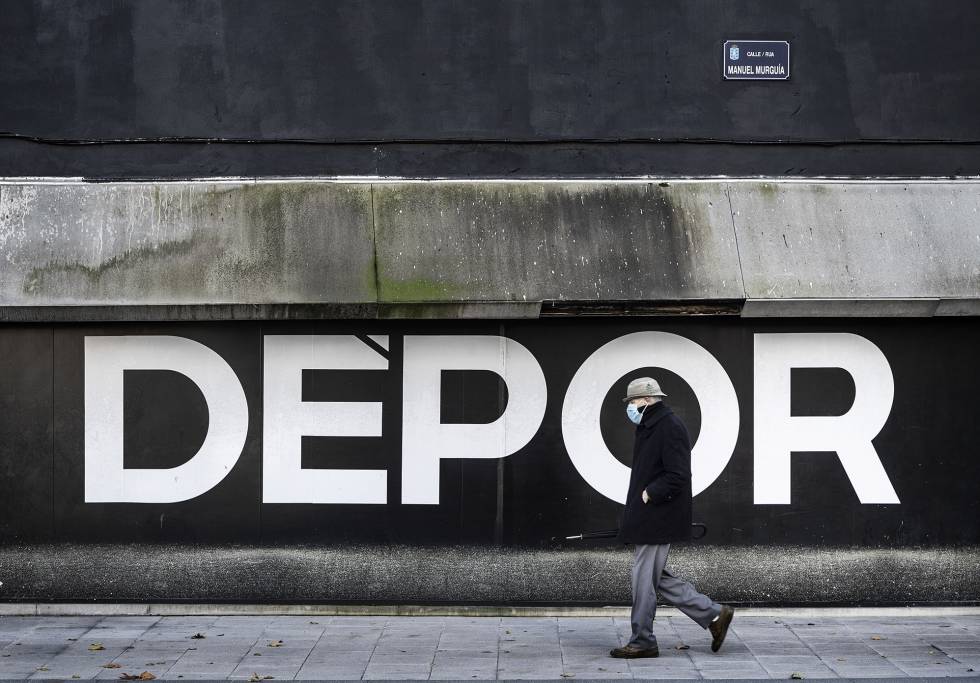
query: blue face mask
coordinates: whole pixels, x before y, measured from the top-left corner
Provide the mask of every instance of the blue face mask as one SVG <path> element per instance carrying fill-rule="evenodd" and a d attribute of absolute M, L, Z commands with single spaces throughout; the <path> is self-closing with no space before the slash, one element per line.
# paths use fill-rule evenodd
<path fill-rule="evenodd" d="M 642 417 L 642 413 L 637 407 L 632 404 L 628 404 L 626 410 L 628 418 L 635 424 L 639 425 L 641 421 Z"/>

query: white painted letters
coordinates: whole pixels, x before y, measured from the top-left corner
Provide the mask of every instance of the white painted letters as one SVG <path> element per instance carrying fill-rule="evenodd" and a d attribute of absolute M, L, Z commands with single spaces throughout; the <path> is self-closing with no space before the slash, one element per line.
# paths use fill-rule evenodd
<path fill-rule="evenodd" d="M 562 431 L 567 451 L 578 472 L 598 492 L 617 502 L 624 503 L 631 470 L 615 459 L 602 438 L 599 423 L 600 409 L 610 386 L 623 375 L 642 367 L 659 367 L 671 370 L 684 378 L 696 393 L 702 414 L 701 434 L 692 450 L 692 488 L 695 496 L 706 488 L 721 474 L 733 454 L 739 427 L 739 407 L 732 383 L 724 369 L 712 355 L 698 344 L 684 337 L 666 332 L 646 331 L 624 335 L 603 345 L 583 363 L 569 385 L 562 412 Z"/>
<path fill-rule="evenodd" d="M 236 463 L 244 444 L 248 428 L 248 411 L 244 393 L 235 373 L 217 353 L 196 341 L 177 336 L 85 336 L 85 502 L 104 502 L 172 503 L 187 500 L 205 493 L 221 481 Z M 124 469 L 123 442 L 124 370 L 170 370 L 183 374 L 196 384 L 204 396 L 209 412 L 208 432 L 197 454 L 178 467 L 162 469 Z"/>
<path fill-rule="evenodd" d="M 404 343 L 402 503 L 415 504 L 439 504 L 439 460 L 445 458 L 501 458 L 520 450 L 536 433 L 544 414 L 547 398 L 547 387 L 540 366 L 534 357 L 524 346 L 508 337 L 454 335 L 450 336 L 406 336 Z M 509 396 L 506 408 L 498 419 L 488 424 L 441 424 L 441 370 L 485 370 L 494 372 L 505 381 Z M 496 401 L 495 395 L 484 400 Z"/>
<path fill-rule="evenodd" d="M 93 336 L 84 338 L 85 502 L 175 503 L 199 496 L 217 485 L 237 462 L 248 432 L 248 408 L 240 381 L 222 357 L 199 342 L 176 336 Z M 754 335 L 754 500 L 756 504 L 790 504 L 791 453 L 803 451 L 835 452 L 862 504 L 900 503 L 872 442 L 890 415 L 895 384 L 887 359 L 872 341 L 851 333 L 762 333 Z M 504 458 L 522 449 L 538 432 L 547 404 L 547 385 L 540 365 L 527 348 L 513 339 L 491 335 L 409 335 L 404 337 L 401 502 L 438 505 L 440 460 L 454 458 Z M 301 448 L 303 436 L 381 437 L 383 402 L 302 401 L 303 370 L 389 370 L 385 353 L 354 335 L 305 335 L 265 335 L 262 404 L 262 500 L 267 503 L 387 504 L 386 469 L 302 469 Z M 586 482 L 602 495 L 622 504 L 631 472 L 609 452 L 599 429 L 600 409 L 612 383 L 642 367 L 662 367 L 682 377 L 694 391 L 702 412 L 701 431 L 692 451 L 693 494 L 702 492 L 724 471 L 733 453 L 739 430 L 739 404 L 729 375 L 710 352 L 690 339 L 666 332 L 640 331 L 611 340 L 586 359 L 569 383 L 562 407 L 561 430 L 570 460 Z M 181 466 L 167 469 L 125 469 L 123 454 L 124 371 L 128 370 L 169 370 L 183 374 L 200 388 L 210 413 L 207 434 L 198 452 Z M 502 414 L 490 424 L 441 424 L 441 377 L 443 370 L 475 370 L 495 372 L 505 383 L 510 397 Z M 855 382 L 855 401 L 842 416 L 791 416 L 791 368 L 829 368 L 847 370 Z M 388 349 L 387 335 L 370 335 L 379 346 Z M 496 394 L 481 399 L 496 404 Z"/>
<path fill-rule="evenodd" d="M 872 440 L 882 428 L 890 413 L 894 394 L 894 381 L 888 361 L 878 347 L 866 338 L 850 333 L 769 333 L 755 335 L 754 386 L 754 423 L 755 427 L 754 498 L 756 504 L 790 504 L 791 451 L 836 451 L 848 477 L 862 503 L 900 503 L 899 499 L 872 444 Z M 851 374 L 855 387 L 855 399 L 852 408 L 843 416 L 791 416 L 791 393 L 790 370 L 794 368 L 842 368 Z"/>
<path fill-rule="evenodd" d="M 382 402 L 303 402 L 302 397 L 302 373 L 304 369 L 329 370 L 351 369 L 364 370 L 387 370 L 388 360 L 353 335 L 267 335 L 264 339 L 263 456 L 263 501 L 267 503 L 339 503 L 384 504 L 387 500 L 387 471 L 382 469 L 345 470 L 301 468 L 301 444 L 303 436 L 352 436 L 381 437 Z M 376 336 L 375 340 L 385 347 L 388 342 L 386 336 Z"/>

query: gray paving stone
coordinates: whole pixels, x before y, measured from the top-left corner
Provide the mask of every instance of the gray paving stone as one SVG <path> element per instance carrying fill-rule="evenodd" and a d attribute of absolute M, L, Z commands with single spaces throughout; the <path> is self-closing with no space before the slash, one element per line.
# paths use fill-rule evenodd
<path fill-rule="evenodd" d="M 432 668 L 428 665 L 416 664 L 400 664 L 396 665 L 380 664 L 377 665 L 372 662 L 366 669 L 363 675 L 364 679 L 375 678 L 388 678 L 399 675 L 403 678 L 412 678 L 427 677 Z"/>
<path fill-rule="evenodd" d="M 728 674 L 721 672 L 710 672 L 702 674 L 704 679 L 721 679 L 725 680 L 732 679 L 751 679 L 766 678 L 768 677 L 765 671 L 761 673 L 743 672 L 732 672 Z"/>
<path fill-rule="evenodd" d="M 860 667 L 856 668 L 849 668 L 833 669 L 840 677 L 855 678 L 902 678 L 906 677 L 905 672 L 895 668 L 885 668 Z"/>
<path fill-rule="evenodd" d="M 497 670 L 495 665 L 491 666 L 435 666 L 431 669 L 430 678 L 435 679 L 448 680 L 457 679 L 461 680 L 470 679 L 494 679 L 497 675 Z"/>
<path fill-rule="evenodd" d="M 166 672 L 169 674 L 210 674 L 214 677 L 224 677 L 231 673 L 238 665 L 238 662 L 231 663 L 225 662 L 219 662 L 212 664 L 198 662 L 192 663 L 183 663 L 179 661 Z"/>
<path fill-rule="evenodd" d="M 168 672 L 159 678 L 163 680 L 212 680 L 216 678 L 215 674 L 209 673 L 185 672 L 181 672 L 174 674 Z"/>
<path fill-rule="evenodd" d="M 495 662 L 499 659 L 496 651 L 487 650 L 485 651 L 470 652 L 456 651 L 443 651 L 437 652 L 433 658 L 433 663 L 450 664 L 457 662 Z"/>
<path fill-rule="evenodd" d="M 360 680 L 364 672 L 364 669 L 327 668 L 309 667 L 304 667 L 295 676 L 295 680 Z"/>
<path fill-rule="evenodd" d="M 75 658 L 64 658 L 59 660 L 47 662 L 37 667 L 30 678 L 35 679 L 39 678 L 46 679 L 58 678 L 63 679 L 70 678 L 74 675 L 87 679 L 94 677 L 103 670 L 99 664 L 90 660 Z"/>

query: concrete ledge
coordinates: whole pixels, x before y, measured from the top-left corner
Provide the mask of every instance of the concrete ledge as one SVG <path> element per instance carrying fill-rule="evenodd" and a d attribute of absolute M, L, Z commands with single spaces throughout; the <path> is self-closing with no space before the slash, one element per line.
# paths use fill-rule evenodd
<path fill-rule="evenodd" d="M 540 315 L 742 315 L 787 317 L 980 315 L 980 180 L 875 181 L 756 179 L 475 180 L 471 181 L 303 178 L 94 183 L 60 179 L 0 179 L 0 321 L 23 322 L 142 320 L 433 318 L 531 318 Z"/>
<path fill-rule="evenodd" d="M 948 299 L 940 300 L 935 315 L 938 316 L 980 316 L 980 298 L 972 299 Z"/>
<path fill-rule="evenodd" d="M 930 317 L 936 314 L 939 303 L 939 299 L 829 299 L 807 298 L 788 298 L 786 299 L 748 299 L 744 302 L 741 312 L 741 317 Z"/>

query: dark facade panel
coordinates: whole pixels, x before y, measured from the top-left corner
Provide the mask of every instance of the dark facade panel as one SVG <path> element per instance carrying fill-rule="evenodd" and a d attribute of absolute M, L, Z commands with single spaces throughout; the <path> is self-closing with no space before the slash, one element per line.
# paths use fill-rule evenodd
<path fill-rule="evenodd" d="M 29 540 L 48 539 L 52 536 L 54 503 L 51 492 L 54 485 L 53 454 L 54 387 L 53 376 L 53 333 L 49 327 L 4 327 L 0 333 L 0 538 Z"/>
<path fill-rule="evenodd" d="M 651 139 L 802 140 L 980 139 L 975 113 L 980 107 L 980 55 L 974 45 L 979 16 L 974 2 L 906 0 L 899 4 L 878 2 L 625 1 L 547 0 L 453 2 L 442 0 L 300 3 L 153 1 L 40 3 L 23 0 L 5 5 L 0 31 L 4 67 L 0 72 L 0 128 L 8 133 L 57 139 L 216 138 L 344 141 L 427 140 L 647 140 Z M 787 82 L 723 82 L 722 41 L 752 39 L 789 40 L 792 51 L 791 76 Z"/>
<path fill-rule="evenodd" d="M 696 517 L 710 526 L 712 543 L 735 546 L 790 544 L 895 548 L 964 546 L 980 542 L 978 504 L 971 482 L 977 478 L 977 426 L 969 411 L 980 331 L 976 320 L 746 320 L 711 316 L 700 320 L 675 318 L 452 322 L 358 322 L 69 325 L 52 328 L 5 327 L 0 332 L 8 360 L 2 376 L 11 406 L 3 415 L 5 459 L 3 530 L 5 542 L 40 539 L 74 542 L 264 542 L 503 545 L 520 548 L 547 547 L 553 536 L 616 526 L 621 504 L 601 484 L 601 468 L 630 460 L 632 432 L 618 399 L 630 377 L 647 371 L 658 377 L 696 444 L 701 433 L 720 464 L 695 500 Z M 109 500 L 87 501 L 86 469 L 97 470 L 98 447 L 86 441 L 115 405 L 86 397 L 85 372 L 101 383 L 116 377 L 90 354 L 86 371 L 86 340 L 121 336 L 144 339 L 176 336 L 214 352 L 236 377 L 247 408 L 247 432 L 232 467 L 201 493 L 181 502 L 153 502 L 106 483 Z M 277 335 L 296 335 L 302 349 L 317 335 L 344 339 L 381 365 L 373 369 L 302 370 L 302 405 L 324 410 L 363 402 L 338 428 L 326 413 L 300 427 L 302 468 L 387 470 L 385 489 L 367 494 L 355 483 L 353 496 L 380 495 L 382 503 L 262 502 L 285 441 L 271 441 L 270 430 L 295 418 L 288 410 L 263 423 L 269 391 L 291 377 L 276 373 L 268 351 Z M 516 452 L 503 458 L 468 458 L 485 443 L 438 453 L 438 471 L 410 458 L 435 455 L 410 443 L 403 422 L 407 409 L 429 402 L 430 419 L 467 428 L 495 421 L 525 390 L 486 371 L 479 350 L 472 351 L 473 371 L 446 370 L 435 395 L 412 384 L 404 363 L 407 342 L 437 365 L 452 356 L 451 340 L 471 341 L 489 335 L 513 339 L 533 360 L 515 379 L 542 372 L 548 399 L 522 410 L 540 425 L 499 448 Z M 125 468 L 168 468 L 191 460 L 210 431 L 220 433 L 224 420 L 213 395 L 209 404 L 200 377 L 187 378 L 173 362 L 181 354 L 162 348 L 156 368 L 125 371 L 121 434 Z M 759 393 L 760 335 L 786 333 L 780 344 L 802 339 L 817 365 L 793 368 L 786 416 L 836 416 L 880 402 L 886 418 L 872 444 L 884 478 L 876 480 L 873 458 L 857 455 L 850 463 L 818 447 L 789 455 L 791 478 L 769 485 L 778 426 L 757 423 L 768 397 Z M 584 438 L 567 415 L 592 415 L 568 389 L 588 358 L 607 343 L 633 333 L 669 333 L 677 338 L 643 337 L 634 369 L 596 384 L 598 429 L 611 454 L 591 453 L 597 472 L 583 472 L 575 452 Z M 855 375 L 849 344 L 873 346 L 871 363 L 884 362 L 893 383 L 893 400 L 882 383 Z M 664 359 L 683 357 L 700 373 L 715 358 L 727 380 L 706 384 L 670 360 L 660 369 L 649 361 L 663 348 Z M 310 357 L 342 367 L 346 351 Z M 377 435 L 367 435 L 347 419 L 373 425 L 377 408 Z M 432 491 L 429 502 L 406 502 L 419 488 Z M 661 344 L 691 342 L 679 352 Z M 718 433 L 730 421 L 732 441 Z M 710 427 L 701 422 L 704 409 L 712 416 Z M 511 365 L 524 357 L 505 355 Z"/>

